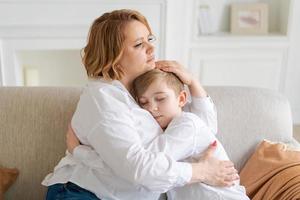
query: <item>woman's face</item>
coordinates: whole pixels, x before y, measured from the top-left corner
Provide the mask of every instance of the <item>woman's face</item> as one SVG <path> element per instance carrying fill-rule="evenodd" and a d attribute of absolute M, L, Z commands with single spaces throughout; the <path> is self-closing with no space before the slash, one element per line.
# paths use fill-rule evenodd
<path fill-rule="evenodd" d="M 142 23 L 138 21 L 134 20 L 134 21 L 129 22 L 126 26 L 124 30 L 125 37 L 124 46 L 124 50 L 121 58 L 118 63 L 121 67 L 121 68 L 124 73 L 124 78 L 131 82 L 138 76 L 150 70 L 155 68 L 155 63 L 154 48 L 153 43 L 155 39 L 150 33 L 146 26 Z"/>

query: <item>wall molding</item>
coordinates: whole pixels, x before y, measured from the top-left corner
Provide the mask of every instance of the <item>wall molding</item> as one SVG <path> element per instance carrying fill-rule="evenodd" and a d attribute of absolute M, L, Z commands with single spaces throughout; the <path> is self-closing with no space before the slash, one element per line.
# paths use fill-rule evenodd
<path fill-rule="evenodd" d="M 19 25 L 17 26 L 1 26 L 0 28 L 1 32 L 0 33 L 0 37 L 3 39 L 32 38 L 37 38 L 35 39 L 42 38 L 86 38 L 89 28 L 89 26 L 83 25 Z"/>
<path fill-rule="evenodd" d="M 284 85 L 286 74 L 285 76 L 286 71 L 287 55 L 288 47 L 282 48 L 262 48 L 258 47 L 254 48 L 241 48 L 231 47 L 223 48 L 219 46 L 210 48 L 204 47 L 191 48 L 189 52 L 189 70 L 196 76 L 197 76 L 204 85 L 231 85 L 253 87 L 261 87 L 279 91 L 282 92 Z M 256 74 L 259 70 L 262 74 Z M 212 77 L 211 73 L 216 75 Z M 227 79 L 231 76 L 230 80 Z M 223 77 L 221 81 L 221 77 Z"/>

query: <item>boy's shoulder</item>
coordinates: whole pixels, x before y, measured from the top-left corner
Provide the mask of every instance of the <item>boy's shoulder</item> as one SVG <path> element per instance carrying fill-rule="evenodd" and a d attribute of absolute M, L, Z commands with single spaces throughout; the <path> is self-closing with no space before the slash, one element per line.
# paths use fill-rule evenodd
<path fill-rule="evenodd" d="M 180 117 L 182 119 L 184 119 L 196 121 L 201 120 L 200 117 L 199 118 L 196 114 L 189 112 L 185 112 L 183 111 Z"/>
<path fill-rule="evenodd" d="M 194 125 L 192 124 L 197 124 L 201 123 L 202 120 L 196 115 L 190 112 L 185 112 L 183 111 L 180 115 L 174 118 L 173 119 L 170 124 L 170 125 L 187 124 L 185 125 L 189 124 Z"/>
<path fill-rule="evenodd" d="M 189 112 L 182 112 L 182 114 L 180 115 L 176 121 L 179 120 L 177 121 L 186 122 L 193 123 L 196 127 L 201 126 L 204 124 L 205 124 L 203 120 L 200 117 L 193 113 Z"/>

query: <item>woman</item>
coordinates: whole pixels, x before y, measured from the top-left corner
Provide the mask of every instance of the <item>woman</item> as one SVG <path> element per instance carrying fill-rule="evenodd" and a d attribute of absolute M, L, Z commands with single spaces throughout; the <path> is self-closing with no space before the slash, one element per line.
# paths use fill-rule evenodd
<path fill-rule="evenodd" d="M 148 149 L 162 131 L 160 127 L 152 116 L 147 112 L 139 107 L 129 93 L 131 89 L 133 80 L 138 76 L 155 67 L 154 48 L 152 43 L 155 39 L 146 20 L 140 13 L 130 10 L 117 10 L 110 13 L 106 13 L 95 20 L 90 30 L 88 44 L 84 49 L 83 62 L 89 77 L 93 79 L 84 90 L 79 101 L 71 123 L 74 130 L 83 145 L 76 147 L 76 142 L 70 150 L 73 154 L 68 153 L 55 168 L 53 173 L 49 174 L 43 181 L 43 185 L 48 186 L 47 199 L 138 199 L 157 199 L 160 193 L 192 182 L 204 182 L 211 185 L 230 186 L 238 177 L 232 163 L 228 161 L 219 161 L 210 156 L 213 150 L 213 146 L 198 163 L 192 163 L 177 162 L 163 152 L 155 153 Z M 84 157 L 84 161 L 78 159 Z"/>

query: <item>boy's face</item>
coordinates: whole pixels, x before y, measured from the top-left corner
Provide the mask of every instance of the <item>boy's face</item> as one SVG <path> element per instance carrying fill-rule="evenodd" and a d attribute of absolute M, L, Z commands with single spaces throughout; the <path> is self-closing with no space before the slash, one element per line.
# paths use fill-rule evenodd
<path fill-rule="evenodd" d="M 150 112 L 151 114 L 159 124 L 163 130 L 165 129 L 171 121 L 171 120 L 182 112 L 182 108 L 186 102 L 186 92 L 182 91 L 178 96 L 175 94 L 174 90 L 167 85 L 165 81 L 161 80 L 156 80 L 149 86 L 145 93 L 138 97 L 138 99 L 140 106 Z"/>

